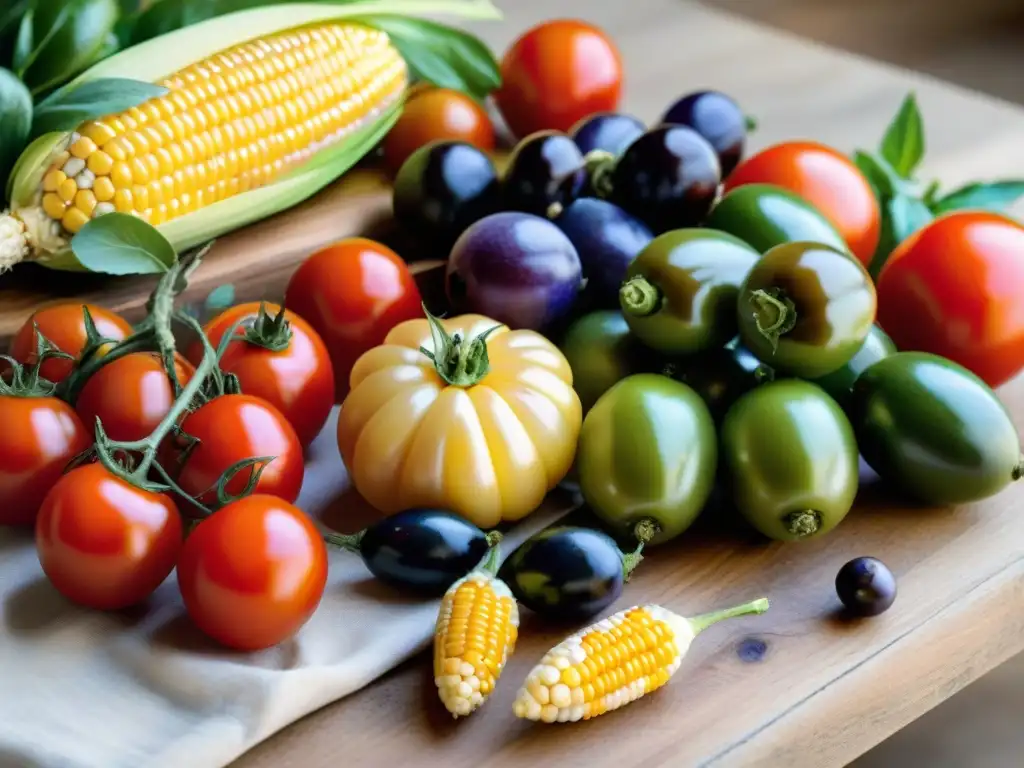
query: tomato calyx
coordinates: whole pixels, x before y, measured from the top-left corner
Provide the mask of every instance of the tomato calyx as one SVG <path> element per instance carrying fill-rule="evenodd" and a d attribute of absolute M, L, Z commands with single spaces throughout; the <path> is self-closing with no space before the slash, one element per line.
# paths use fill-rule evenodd
<path fill-rule="evenodd" d="M 754 290 L 750 296 L 750 301 L 754 308 L 754 319 L 757 330 L 770 344 L 773 350 L 777 349 L 779 339 L 794 328 L 797 320 L 797 314 L 795 304 L 787 297 L 782 289 L 776 288 Z"/>
<path fill-rule="evenodd" d="M 488 329 L 471 339 L 464 338 L 458 333 L 452 335 L 447 332 L 440 319 L 432 315 L 424 305 L 423 309 L 428 321 L 434 348 L 433 352 L 421 346 L 420 351 L 433 362 L 438 375 L 449 385 L 463 387 L 475 386 L 485 377 L 489 370 L 489 360 L 486 339 L 503 325 L 498 324 Z"/>
<path fill-rule="evenodd" d="M 625 313 L 635 317 L 645 317 L 655 314 L 660 310 L 663 300 L 663 295 L 660 289 L 642 275 L 638 275 L 625 281 L 619 291 L 620 306 Z"/>
<path fill-rule="evenodd" d="M 259 311 L 255 317 L 245 317 L 236 327 L 244 329 L 242 334 L 226 336 L 230 340 L 238 340 L 274 352 L 281 352 L 287 350 L 291 342 L 293 334 L 285 315 L 285 307 L 281 306 L 277 314 L 272 317 L 267 310 L 265 303 L 261 301 Z"/>
<path fill-rule="evenodd" d="M 634 536 L 637 541 L 637 546 L 630 552 L 620 553 L 622 558 L 622 566 L 624 581 L 628 582 L 634 570 L 644 558 L 642 553 L 645 547 L 661 530 L 661 526 L 653 519 L 645 518 L 635 525 L 633 531 Z"/>
<path fill-rule="evenodd" d="M 9 368 L 9 378 L 0 375 L 0 396 L 22 397 L 27 398 L 52 396 L 57 386 L 40 375 L 43 363 L 49 359 L 64 359 L 73 360 L 73 356 L 58 350 L 40 331 L 35 325 L 36 349 L 35 363 L 27 366 L 23 365 L 9 355 L 0 355 L 0 360 L 6 363 Z"/>

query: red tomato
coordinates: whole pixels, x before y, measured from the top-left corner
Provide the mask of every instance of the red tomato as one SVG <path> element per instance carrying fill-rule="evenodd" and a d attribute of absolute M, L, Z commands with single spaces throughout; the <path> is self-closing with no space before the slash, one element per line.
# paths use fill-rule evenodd
<path fill-rule="evenodd" d="M 260 398 L 240 394 L 220 396 L 210 401 L 185 417 L 181 424 L 183 432 L 198 441 L 176 475 L 177 482 L 186 493 L 205 502 L 212 502 L 216 497 L 214 489 L 222 474 L 233 465 L 246 459 L 267 456 L 277 457 L 266 466 L 253 492 L 275 496 L 291 502 L 298 497 L 304 475 L 304 460 L 302 448 L 294 429 L 277 409 Z M 237 495 L 243 491 L 250 475 L 249 470 L 242 470 L 225 486 L 228 494 Z M 173 457 L 165 453 L 164 468 L 173 473 Z"/>
<path fill-rule="evenodd" d="M 99 463 L 81 465 L 62 477 L 51 489 L 41 507 L 36 526 L 36 544 L 43 571 L 59 592 L 75 603 L 99 610 L 116 610 L 136 604 L 147 598 L 166 578 L 173 569 L 182 545 L 182 526 L 177 507 L 169 496 L 140 489 L 117 477 Z"/>
<path fill-rule="evenodd" d="M 0 525 L 28 525 L 33 524 L 44 498 L 72 459 L 91 445 L 92 437 L 70 405 L 54 397 L 28 397 L 0 395 Z"/>
<path fill-rule="evenodd" d="M 616 46 L 603 31 L 580 20 L 562 19 L 545 22 L 530 29 L 515 41 L 504 55 L 501 64 L 502 85 L 495 95 L 496 102 L 511 131 L 520 138 L 540 130 L 548 129 L 566 132 L 579 120 L 595 113 L 615 111 L 618 107 L 622 89 L 622 60 Z"/>
<path fill-rule="evenodd" d="M 309 620 L 319 604 L 326 586 L 327 572 L 326 546 L 316 528 L 299 509 L 280 499 L 263 495 L 254 495 L 229 504 L 199 524 L 186 539 L 177 567 L 178 583 L 188 614 L 199 629 L 218 642 L 236 650 L 253 651 L 273 646 L 291 637 Z"/>
<path fill-rule="evenodd" d="M 93 429 L 97 418 L 101 419 L 106 435 L 116 441 L 137 441 L 148 437 L 170 410 L 175 400 L 173 387 L 159 355 L 155 353 L 141 352 L 129 354 L 105 365 L 89 378 L 76 401 L 76 409 L 84 424 Z M 191 364 L 177 354 L 175 369 L 180 384 L 184 386 L 195 372 Z"/>
<path fill-rule="evenodd" d="M 881 216 L 878 203 L 869 183 L 853 162 L 837 150 L 815 142 L 793 141 L 770 146 L 742 162 L 725 180 L 725 192 L 744 184 L 767 183 L 786 188 L 810 202 L 834 225 L 847 243 L 851 251 L 865 266 L 869 266 L 879 241 Z"/>
<path fill-rule="evenodd" d="M 407 266 L 397 254 L 382 244 L 363 238 L 351 238 L 327 247 L 309 257 L 292 276 L 286 291 L 285 306 L 304 318 L 319 334 L 328 347 L 333 365 L 337 400 L 342 400 L 349 390 L 349 375 L 356 360 L 366 351 L 382 343 L 387 333 L 398 323 L 423 316 L 421 294 Z"/>
<path fill-rule="evenodd" d="M 458 91 L 440 88 L 427 88 L 420 91 L 406 103 L 401 116 L 383 141 L 384 160 L 389 171 L 394 176 L 409 156 L 419 148 L 434 141 L 445 140 L 464 141 L 486 152 L 492 151 L 495 146 L 495 132 L 490 118 L 482 105 L 469 96 Z"/>
<path fill-rule="evenodd" d="M 878 321 L 900 349 L 929 352 L 943 356 L 971 370 L 994 388 L 1014 377 L 1024 365 L 1024 226 L 996 213 L 963 211 L 943 215 L 908 238 L 892 252 L 877 281 Z"/>
<path fill-rule="evenodd" d="M 37 325 L 40 332 L 61 351 L 77 357 L 82 351 L 86 342 L 83 306 L 88 308 L 99 332 L 103 337 L 117 341 L 125 338 L 132 333 L 132 326 L 119 315 L 96 305 L 69 302 L 55 305 L 36 311 L 18 331 L 12 340 L 10 354 L 14 359 L 22 363 L 33 364 L 36 360 L 37 343 L 33 323 Z M 49 359 L 44 362 L 41 368 L 42 377 L 54 383 L 61 381 L 70 373 L 74 362 L 64 359 Z"/>
<path fill-rule="evenodd" d="M 221 360 L 221 370 L 237 375 L 243 393 L 266 400 L 283 414 L 294 428 L 302 445 L 306 446 L 318 435 L 327 419 L 334 403 L 335 385 L 331 360 L 325 344 L 309 324 L 293 312 L 286 311 L 285 316 L 292 334 L 287 347 L 279 352 L 245 341 L 232 341 Z M 255 302 L 232 307 L 210 321 L 204 329 L 213 347 L 217 348 L 228 329 L 242 318 L 256 318 L 261 304 Z M 198 342 L 189 348 L 188 357 L 196 366 L 202 361 L 203 347 Z M 279 305 L 266 303 L 266 312 L 273 318 L 280 310 Z M 247 332 L 244 325 L 236 332 L 240 336 Z"/>

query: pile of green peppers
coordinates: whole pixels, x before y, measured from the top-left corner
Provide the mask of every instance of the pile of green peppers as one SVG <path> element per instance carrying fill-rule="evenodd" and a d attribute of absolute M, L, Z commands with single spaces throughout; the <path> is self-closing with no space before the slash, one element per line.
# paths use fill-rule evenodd
<path fill-rule="evenodd" d="M 619 294 L 619 306 L 595 309 L 570 325 L 560 341 L 585 411 L 576 459 L 576 476 L 588 507 L 613 531 L 628 538 L 641 523 L 657 532 L 649 545 L 657 545 L 683 534 L 715 499 L 725 498 L 757 531 L 776 541 L 800 541 L 824 535 L 839 525 L 853 506 L 861 477 L 860 458 L 904 501 L 936 506 L 970 503 L 998 493 L 1022 475 L 1020 440 L 1012 419 L 995 393 L 977 376 L 953 362 L 931 354 L 899 350 L 875 322 L 876 296 L 873 281 L 828 223 L 798 199 L 778 192 L 740 187 L 745 191 L 718 207 L 705 227 L 672 231 L 655 238 L 632 262 Z"/>

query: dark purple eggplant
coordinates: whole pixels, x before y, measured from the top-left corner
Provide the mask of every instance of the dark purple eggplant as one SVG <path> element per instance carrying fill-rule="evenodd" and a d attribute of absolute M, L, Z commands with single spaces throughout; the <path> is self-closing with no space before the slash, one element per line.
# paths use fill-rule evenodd
<path fill-rule="evenodd" d="M 630 144 L 645 132 L 646 128 L 643 122 L 633 116 L 620 113 L 606 112 L 591 115 L 579 121 L 570 129 L 569 134 L 584 155 L 594 151 L 606 152 L 616 157 L 620 156 Z"/>
<path fill-rule="evenodd" d="M 628 267 L 640 251 L 652 241 L 653 235 L 648 227 L 638 219 L 610 202 L 594 198 L 581 198 L 573 203 L 555 220 L 555 224 L 566 234 L 575 247 L 580 259 L 586 284 L 585 290 L 588 306 L 595 308 L 618 308 L 619 302 L 618 295 Z"/>
<path fill-rule="evenodd" d="M 702 136 L 714 149 L 720 162 L 722 178 L 726 178 L 739 163 L 742 157 L 747 134 L 747 119 L 737 103 L 726 94 L 710 89 L 689 94 L 681 98 L 671 106 L 662 119 L 662 123 L 688 126 Z"/>
<path fill-rule="evenodd" d="M 552 131 L 542 131 L 526 137 L 517 144 L 511 156 L 502 181 L 503 203 L 506 210 L 517 211 L 554 218 L 579 196 L 587 177 L 583 156 L 575 142 L 565 134 Z"/>
<path fill-rule="evenodd" d="M 473 312 L 487 316 L 516 329 L 541 330 L 570 312 L 580 292 L 582 281 L 582 267 L 577 251 L 568 237 L 551 221 L 534 215 L 518 212 L 502 212 L 488 216 L 469 227 L 456 242 L 448 262 L 446 276 L 446 294 L 454 310 L 459 313 Z"/>

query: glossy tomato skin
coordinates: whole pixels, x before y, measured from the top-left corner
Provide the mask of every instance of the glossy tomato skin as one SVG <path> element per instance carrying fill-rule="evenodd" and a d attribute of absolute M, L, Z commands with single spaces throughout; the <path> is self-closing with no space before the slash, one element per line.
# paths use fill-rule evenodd
<path fill-rule="evenodd" d="M 87 307 L 99 332 L 103 337 L 116 341 L 124 339 L 132 333 L 132 326 L 118 315 L 97 305 L 68 302 L 51 306 L 37 311 L 29 318 L 12 339 L 10 354 L 18 362 L 30 364 L 36 361 L 37 343 L 33 324 L 37 325 L 40 332 L 60 350 L 76 357 L 82 352 L 87 339 L 84 320 L 83 306 Z M 64 359 L 50 359 L 43 362 L 41 369 L 42 377 L 54 383 L 61 381 L 69 374 L 73 366 L 73 361 Z"/>
<path fill-rule="evenodd" d="M 180 424 L 183 432 L 199 441 L 188 455 L 176 479 L 185 492 L 204 501 L 213 501 L 214 493 L 204 493 L 214 487 L 225 470 L 240 461 L 250 458 L 269 456 L 277 457 L 265 467 L 253 492 L 271 495 L 292 502 L 298 497 L 304 475 L 303 451 L 295 431 L 281 412 L 262 399 L 242 394 L 216 397 L 188 415 Z M 245 487 L 250 472 L 244 469 L 225 486 L 229 494 L 238 495 Z"/>
<path fill-rule="evenodd" d="M 794 141 L 773 145 L 752 156 L 738 166 L 725 181 L 725 192 L 750 183 L 777 185 L 793 192 L 811 203 L 836 227 L 851 251 L 865 266 L 869 265 L 879 242 L 881 215 L 877 200 L 868 181 L 852 161 L 836 149 L 816 142 Z"/>
<path fill-rule="evenodd" d="M 54 587 L 71 601 L 83 606 L 101 610 L 118 610 L 142 602 L 163 582 L 173 569 L 182 544 L 182 523 L 177 507 L 169 496 L 140 489 L 115 476 L 98 462 L 81 466 L 62 476 L 49 493 L 40 509 L 36 525 L 36 543 L 41 566 Z"/>
<path fill-rule="evenodd" d="M 327 419 L 334 402 L 335 386 L 333 369 L 327 347 L 313 328 L 302 317 L 287 309 L 285 315 L 291 335 L 287 348 L 277 351 L 242 340 L 230 342 L 221 361 L 221 369 L 237 376 L 243 393 L 265 400 L 282 413 L 293 427 L 302 445 L 307 446 L 318 435 Z M 212 319 L 204 329 L 214 348 L 218 348 L 226 332 L 237 322 L 246 318 L 255 320 L 260 310 L 259 301 L 232 307 Z M 203 352 L 201 344 L 189 348 L 189 358 L 197 366 L 201 361 Z M 273 318 L 281 309 L 277 304 L 265 303 L 266 312 Z M 235 333 L 244 335 L 244 326 Z"/>
<path fill-rule="evenodd" d="M 423 317 L 422 296 L 407 266 L 396 253 L 382 244 L 363 238 L 350 238 L 327 247 L 309 257 L 292 276 L 286 291 L 285 306 L 295 312 L 310 324 L 327 346 L 334 369 L 336 400 L 341 401 L 348 392 L 350 374 L 355 361 L 366 351 L 380 344 L 391 329 L 402 321 Z"/>
<path fill-rule="evenodd" d="M 174 389 L 159 355 L 151 352 L 140 352 L 127 355 L 104 366 L 89 378 L 76 401 L 76 410 L 83 423 L 94 430 L 97 417 L 101 420 L 107 437 L 117 441 L 135 441 L 145 439 L 169 412 L 175 401 Z M 180 355 L 176 355 L 176 375 L 180 384 L 185 386 L 195 372 L 191 364 Z"/>
<path fill-rule="evenodd" d="M 405 162 L 414 152 L 432 142 L 445 140 L 465 142 L 485 152 L 492 152 L 495 147 L 495 132 L 489 116 L 483 106 L 468 95 L 451 89 L 427 87 L 413 94 L 405 106 L 401 116 L 385 138 L 383 144 L 385 164 L 392 175 L 396 174 Z"/>
<path fill-rule="evenodd" d="M 963 211 L 946 214 L 914 234 L 894 250 L 878 277 L 879 322 L 900 349 L 928 352 L 945 357 L 971 370 L 992 387 L 998 387 L 1015 376 L 1024 365 L 1024 315 L 1020 310 L 1024 287 L 1024 227 L 997 213 Z"/>
<path fill-rule="evenodd" d="M 622 61 L 618 49 L 603 31 L 580 20 L 556 19 L 539 24 L 526 32 L 513 43 L 503 56 L 501 63 L 502 86 L 494 95 L 501 112 L 513 133 L 519 138 L 544 129 L 568 132 L 579 120 L 598 112 L 611 112 L 617 109 L 622 91 Z"/>
<path fill-rule="evenodd" d="M 189 617 L 202 632 L 227 647 L 244 651 L 255 651 L 273 646 L 291 637 L 309 620 L 319 604 L 326 586 L 327 560 L 325 544 L 311 521 L 297 508 L 281 499 L 264 495 L 253 495 L 227 505 L 199 524 L 188 536 L 177 566 L 178 583 Z"/>
<path fill-rule="evenodd" d="M 0 525 L 29 525 L 35 522 L 40 505 L 69 462 L 92 443 L 91 435 L 70 405 L 54 397 L 22 397 L 6 395 L 0 397 L 0 503 Z"/>

